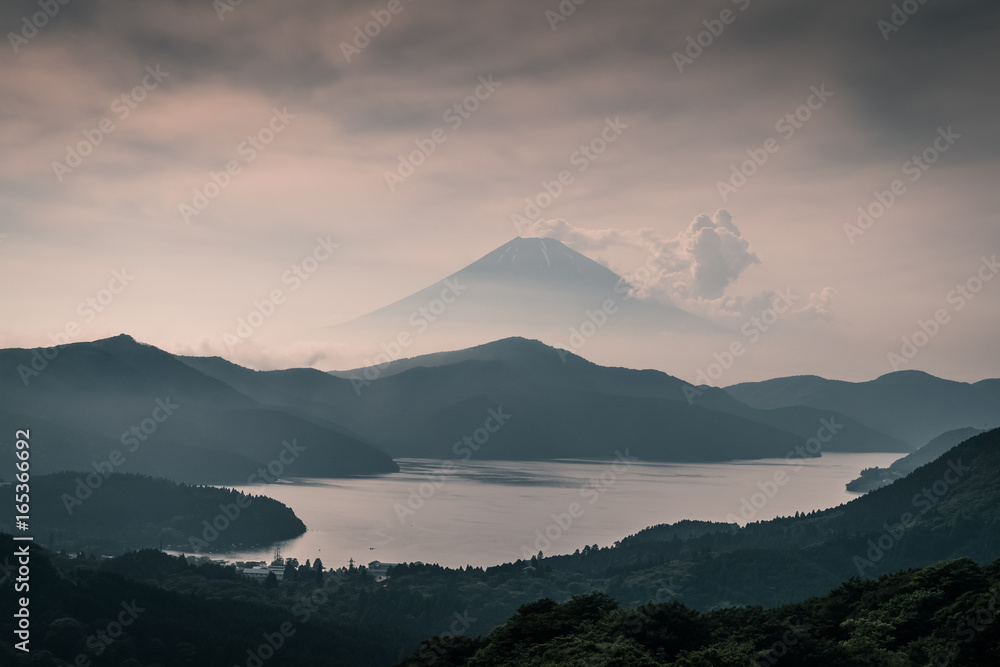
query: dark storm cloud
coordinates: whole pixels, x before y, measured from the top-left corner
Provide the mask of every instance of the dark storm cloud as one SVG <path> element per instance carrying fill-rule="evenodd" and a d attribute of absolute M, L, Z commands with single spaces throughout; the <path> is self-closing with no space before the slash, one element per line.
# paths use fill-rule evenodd
<path fill-rule="evenodd" d="M 185 82 L 208 80 L 293 98 L 305 98 L 345 77 L 370 82 L 374 99 L 387 86 L 426 81 L 437 87 L 467 85 L 473 73 L 492 71 L 501 79 L 535 81 L 548 86 L 552 96 L 591 71 L 603 78 L 590 78 L 594 96 L 582 96 L 579 113 L 603 113 L 601 106 L 643 104 L 642 89 L 650 108 L 667 100 L 688 109 L 714 103 L 739 105 L 745 95 L 761 96 L 822 81 L 838 85 L 863 120 L 873 149 L 912 143 L 914 135 L 943 123 L 962 124 L 979 137 L 979 152 L 995 147 L 997 130 L 987 120 L 996 109 L 995 68 L 1000 6 L 988 1 L 927 2 L 885 41 L 876 21 L 890 18 L 893 3 L 883 2 L 675 2 L 587 2 L 552 31 L 544 12 L 558 9 L 557 1 L 481 2 L 402 0 L 402 11 L 348 64 L 339 45 L 353 40 L 355 27 L 372 20 L 369 12 L 384 10 L 384 2 L 243 2 L 220 21 L 211 2 L 167 1 L 128 3 L 108 1 L 68 3 L 27 49 L 62 41 L 96 68 L 128 70 L 127 61 L 158 62 L 177 69 Z M 359 129 L 407 127 L 438 113 L 436 106 L 415 101 L 412 108 L 383 109 L 376 113 L 328 103 Z M 670 58 L 723 10 L 734 11 L 736 19 L 682 76 Z M 16 31 L 20 17 L 38 9 L 34 2 L 7 3 L 0 12 L 3 26 Z M 697 79 L 716 85 L 700 87 Z"/>

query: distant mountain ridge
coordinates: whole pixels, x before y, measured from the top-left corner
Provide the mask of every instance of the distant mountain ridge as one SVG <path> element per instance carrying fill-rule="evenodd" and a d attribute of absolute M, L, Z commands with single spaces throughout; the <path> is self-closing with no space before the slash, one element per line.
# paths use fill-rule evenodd
<path fill-rule="evenodd" d="M 399 467 L 385 454 L 338 425 L 261 404 L 223 382 L 207 376 L 163 351 L 124 335 L 97 341 L 64 345 L 47 352 L 54 357 L 24 383 L 22 376 L 42 354 L 39 350 L 0 349 L 0 423 L 6 432 L 28 427 L 37 446 L 32 453 L 32 468 L 38 474 L 65 470 L 135 472 L 195 483 L 246 483 L 252 475 L 259 480 L 271 476 L 338 476 L 396 471 Z"/>
<path fill-rule="evenodd" d="M 660 371 L 600 366 L 572 353 L 517 336 L 466 349 L 401 360 L 375 368 L 335 374 L 307 368 L 264 372 L 247 369 L 220 358 L 178 357 L 125 336 L 58 347 L 58 357 L 23 384 L 18 368 L 29 367 L 39 350 L 0 349 L 0 423 L 10 429 L 28 423 L 49 446 L 36 460 L 40 473 L 104 468 L 116 450 L 124 459 L 114 471 L 152 474 L 193 483 L 241 483 L 284 452 L 301 452 L 281 470 L 283 476 L 333 476 L 375 474 L 399 470 L 390 457 L 526 460 L 566 458 L 612 459 L 621 451 L 648 461 L 721 461 L 798 456 L 811 441 L 807 456 L 828 452 L 912 451 L 913 447 L 854 415 L 828 407 L 798 404 L 764 410 L 739 401 L 731 391 L 693 386 Z M 942 422 L 965 417 L 948 412 L 959 400 L 943 399 L 936 414 Z M 909 412 L 896 408 L 898 419 L 922 419 L 930 408 L 916 404 Z M 928 377 L 927 381 L 947 388 L 971 386 Z M 894 393 L 893 377 L 871 385 Z M 833 428 L 833 438 L 816 439 L 822 428 Z M 177 407 L 164 415 L 162 405 Z"/>
<path fill-rule="evenodd" d="M 535 340 L 513 337 L 465 349 L 395 361 L 376 368 L 326 375 L 310 369 L 263 372 L 250 371 L 220 359 L 184 358 L 186 362 L 264 403 L 291 406 L 333 419 L 366 437 L 395 456 L 452 458 L 467 451 L 454 445 L 480 427 L 491 409 L 501 407 L 513 417 L 474 453 L 478 459 L 614 458 L 616 448 L 630 448 L 631 454 L 652 461 L 704 461 L 785 456 L 816 435 L 822 420 L 832 418 L 844 428 L 822 448 L 826 451 L 911 451 L 906 444 L 835 412 L 802 407 L 770 412 L 747 407 L 719 389 L 697 389 L 661 371 L 605 367 Z"/>
<path fill-rule="evenodd" d="M 773 409 L 794 406 L 804 406 L 837 411 L 916 447 L 946 431 L 966 427 L 985 429 L 1000 426 L 1000 380 L 990 379 L 970 384 L 942 379 L 920 371 L 908 370 L 890 373 L 866 382 L 849 382 L 806 376 L 778 378 L 761 382 L 741 383 L 724 388 L 726 392 L 746 404 L 759 409 Z"/>

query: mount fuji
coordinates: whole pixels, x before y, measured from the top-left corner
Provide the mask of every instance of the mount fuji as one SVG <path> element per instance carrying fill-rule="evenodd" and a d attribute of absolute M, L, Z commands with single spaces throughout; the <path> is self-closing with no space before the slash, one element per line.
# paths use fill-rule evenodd
<path fill-rule="evenodd" d="M 608 330 L 699 333 L 719 332 L 721 327 L 674 306 L 630 296 L 631 285 L 619 275 L 555 239 L 517 237 L 465 267 L 430 286 L 356 319 L 334 326 L 341 332 L 360 332 L 382 340 L 399 335 L 420 334 L 433 327 L 435 334 L 474 334 L 481 329 L 489 340 L 514 335 L 564 340 L 581 330 L 592 333 L 607 326 Z"/>

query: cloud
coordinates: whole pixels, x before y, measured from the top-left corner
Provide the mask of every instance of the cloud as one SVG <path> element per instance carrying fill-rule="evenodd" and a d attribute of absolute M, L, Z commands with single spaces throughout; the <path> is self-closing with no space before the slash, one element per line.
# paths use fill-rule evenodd
<path fill-rule="evenodd" d="M 199 356 L 218 356 L 245 367 L 257 370 L 279 370 L 293 368 L 349 368 L 354 366 L 359 352 L 349 345 L 341 342 L 302 340 L 289 344 L 276 344 L 251 338 L 231 347 L 219 338 L 202 337 L 195 343 L 177 339 L 163 344 L 163 348 L 176 355 Z"/>
<path fill-rule="evenodd" d="M 743 238 L 727 211 L 721 210 L 711 217 L 700 215 L 691 222 L 688 228 L 660 247 L 658 255 L 665 269 L 661 276 L 662 287 L 675 299 L 716 299 L 722 297 L 726 288 L 737 279 L 750 266 L 761 261 L 749 248 L 749 242 Z"/>
<path fill-rule="evenodd" d="M 792 312 L 791 314 L 798 319 L 808 321 L 828 321 L 833 318 L 832 305 L 832 297 L 836 293 L 834 289 L 830 287 L 825 287 L 820 293 L 811 293 L 808 301 L 803 307 Z"/>
<path fill-rule="evenodd" d="M 529 237 L 554 238 L 577 250 L 603 251 L 616 247 L 647 249 L 662 245 L 662 240 L 653 228 L 643 228 L 636 231 L 613 229 L 590 230 L 577 227 L 561 219 L 535 221 L 521 227 L 521 235 Z"/>
<path fill-rule="evenodd" d="M 660 296 L 676 302 L 721 299 L 728 286 L 738 279 L 748 267 L 760 261 L 725 210 L 719 210 L 712 216 L 700 215 L 672 239 L 664 239 L 654 229 L 624 230 L 613 229 L 589 230 L 576 227 L 564 220 L 537 221 L 524 229 L 523 234 L 557 239 L 578 250 L 605 251 L 615 246 L 646 251 L 652 256 L 646 264 L 654 269 L 621 272 L 634 285 L 636 297 Z"/>
<path fill-rule="evenodd" d="M 641 251 L 646 258 L 636 267 L 608 265 L 633 286 L 632 295 L 639 298 L 652 298 L 668 302 L 705 316 L 722 318 L 745 317 L 769 308 L 776 295 L 772 290 L 749 296 L 726 294 L 727 289 L 736 282 L 747 269 L 761 262 L 726 210 L 718 210 L 713 216 L 700 215 L 673 238 L 664 239 L 652 227 L 633 230 L 579 228 L 562 219 L 537 221 L 523 228 L 522 235 L 555 238 L 579 251 L 603 252 L 620 248 Z M 832 319 L 833 288 L 827 287 L 816 293 L 811 293 L 806 304 L 789 312 L 788 316 L 800 321 L 828 321 Z"/>

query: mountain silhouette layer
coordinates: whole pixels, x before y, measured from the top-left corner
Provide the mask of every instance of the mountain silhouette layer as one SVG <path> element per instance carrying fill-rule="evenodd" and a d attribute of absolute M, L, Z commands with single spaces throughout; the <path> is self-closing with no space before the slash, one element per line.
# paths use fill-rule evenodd
<path fill-rule="evenodd" d="M 890 373 L 867 382 L 850 382 L 830 380 L 815 376 L 796 376 L 727 386 L 726 391 L 739 400 L 755 408 L 772 409 L 793 406 L 804 406 L 837 411 L 917 447 L 946 431 L 967 427 L 985 429 L 1000 426 L 1000 380 L 993 379 L 972 383 L 957 382 L 936 377 L 920 371 L 909 370 Z"/>
<path fill-rule="evenodd" d="M 982 432 L 978 429 L 967 427 L 946 432 L 933 439 L 915 451 L 895 461 L 887 468 L 874 467 L 863 470 L 860 476 L 845 485 L 848 491 L 859 492 L 866 492 L 889 484 L 905 476 L 914 470 L 935 460 L 960 443 Z"/>
<path fill-rule="evenodd" d="M 398 471 L 398 466 L 385 454 L 342 427 L 262 404 L 223 382 L 202 373 L 166 352 L 123 335 L 108 339 L 65 345 L 45 350 L 0 349 L 0 422 L 5 430 L 31 429 L 33 471 L 38 474 L 68 470 L 92 472 L 104 477 L 109 472 L 134 472 L 197 483 L 245 483 L 286 476 L 339 476 Z"/>
<path fill-rule="evenodd" d="M 709 461 L 782 457 L 798 451 L 823 428 L 824 420 L 833 420 L 836 436 L 822 444 L 821 451 L 911 451 L 906 444 L 836 412 L 805 408 L 756 411 L 718 389 L 696 388 L 663 372 L 600 366 L 570 352 L 524 338 L 509 338 L 462 350 L 400 360 L 375 367 L 328 375 L 311 369 L 261 372 L 248 370 L 219 358 L 184 358 L 185 362 L 264 404 L 299 409 L 312 416 L 328 418 L 355 431 L 396 457 L 511 459 L 612 458 L 627 448 L 632 456 L 659 461 Z M 464 441 L 482 429 L 493 411 L 501 410 L 512 417 L 475 448 Z"/>

